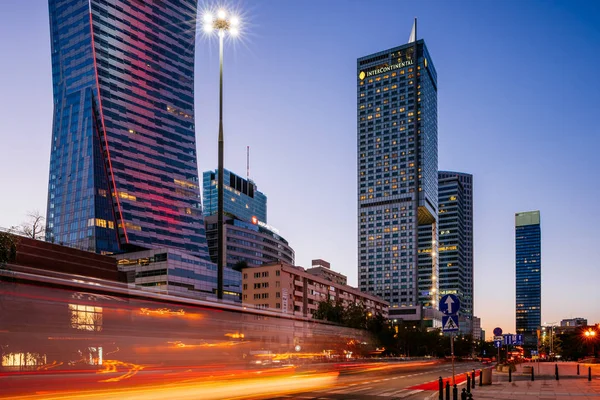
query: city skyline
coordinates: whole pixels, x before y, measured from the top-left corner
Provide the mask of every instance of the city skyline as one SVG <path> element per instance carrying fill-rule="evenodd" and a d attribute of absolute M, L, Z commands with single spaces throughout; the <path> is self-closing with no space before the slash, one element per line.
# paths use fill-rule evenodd
<path fill-rule="evenodd" d="M 270 197 L 270 223 L 280 229 L 296 250 L 298 265 L 309 266 L 311 258 L 329 259 L 334 269 L 350 276 L 350 284 L 356 285 L 356 249 L 355 188 L 355 62 L 356 58 L 405 42 L 413 16 L 419 16 L 419 36 L 425 38 L 434 57 L 442 86 L 439 93 L 439 169 L 471 172 L 478 183 L 475 198 L 475 310 L 488 334 L 495 326 L 514 331 L 514 239 L 513 214 L 519 210 L 540 209 L 544 215 L 543 323 L 580 315 L 592 321 L 600 320 L 595 304 L 600 301 L 593 285 L 598 275 L 592 230 L 599 218 L 592 212 L 591 220 L 573 219 L 571 209 L 582 209 L 600 193 L 594 149 L 599 143 L 593 110 L 598 103 L 600 85 L 594 72 L 599 56 L 593 51 L 599 39 L 597 5 L 531 2 L 524 5 L 508 2 L 491 6 L 468 2 L 461 11 L 437 2 L 402 9 L 391 2 L 375 3 L 373 19 L 361 20 L 364 3 L 333 3 L 322 6 L 311 3 L 304 9 L 255 3 L 247 9 L 250 36 L 233 46 L 235 51 L 226 50 L 225 131 L 227 138 L 225 165 L 229 170 L 244 170 L 246 145 L 252 145 L 251 174 Z M 20 195 L 1 200 L 0 226 L 18 225 L 29 209 L 45 210 L 52 108 L 50 55 L 46 1 L 28 4 L 2 4 L 2 51 L 16 61 L 0 66 L 3 77 L 1 147 L 12 149 L 0 164 L 5 171 L 20 171 L 5 182 Z M 214 169 L 216 157 L 216 71 L 214 50 L 202 39 L 196 44 L 196 136 L 198 140 L 199 171 Z M 578 74 L 569 74 L 556 48 L 575 45 L 578 55 Z M 556 188 L 560 181 L 570 182 L 577 194 L 558 195 Z M 476 51 L 463 53 L 458 60 L 452 42 Z M 340 17 L 336 28 L 324 22 L 336 15 Z M 361 32 L 352 32 L 356 21 L 362 21 Z M 528 40 L 525 47 L 515 46 L 525 36 Z M 295 192 L 298 187 L 307 188 L 302 196 Z M 510 29 L 501 21 L 511 19 Z M 36 118 L 26 117 L 34 108 Z M 295 51 L 281 52 L 287 45 Z M 551 294 L 561 292 L 561 301 Z M 564 274 L 564 268 L 578 273 Z M 290 98 L 281 103 L 283 93 Z"/>

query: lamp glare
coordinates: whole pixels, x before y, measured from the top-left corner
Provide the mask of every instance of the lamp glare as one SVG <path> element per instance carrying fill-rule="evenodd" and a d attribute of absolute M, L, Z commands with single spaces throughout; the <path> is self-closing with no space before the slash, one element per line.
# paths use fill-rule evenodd
<path fill-rule="evenodd" d="M 203 22 L 206 24 L 212 24 L 214 16 L 210 13 L 205 13 L 203 16 Z"/>
<path fill-rule="evenodd" d="M 230 24 L 232 27 L 236 27 L 239 26 L 239 22 L 240 22 L 238 17 L 236 16 L 232 16 L 230 19 Z"/>
<path fill-rule="evenodd" d="M 235 37 L 239 35 L 239 31 L 238 28 L 234 27 L 231 27 L 229 30 L 230 35 L 234 37 Z"/>
<path fill-rule="evenodd" d="M 204 32 L 207 33 L 211 33 L 213 30 L 213 26 L 210 24 L 205 24 L 203 27 Z"/>
<path fill-rule="evenodd" d="M 227 16 L 227 14 L 225 10 L 221 9 L 220 9 L 217 14 L 217 17 L 220 19 L 225 19 Z"/>

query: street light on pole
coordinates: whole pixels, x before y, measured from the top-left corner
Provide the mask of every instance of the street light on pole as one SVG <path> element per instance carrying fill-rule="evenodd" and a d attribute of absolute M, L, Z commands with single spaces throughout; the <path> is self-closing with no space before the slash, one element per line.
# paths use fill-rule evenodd
<path fill-rule="evenodd" d="M 596 330 L 595 330 L 592 328 L 588 328 L 584 333 L 585 338 L 586 338 L 591 345 L 592 352 L 591 350 L 592 356 L 593 358 L 595 355 L 595 350 L 594 352 L 595 347 L 594 344 L 594 340 L 596 336 Z"/>
<path fill-rule="evenodd" d="M 223 299 L 223 277 L 225 252 L 224 245 L 224 145 L 223 122 L 223 50 L 224 38 L 227 33 L 231 36 L 236 37 L 239 33 L 239 25 L 240 21 L 238 17 L 229 13 L 225 9 L 221 8 L 216 13 L 216 17 L 212 12 L 207 12 L 202 16 L 203 26 L 203 30 L 207 34 L 217 33 L 219 40 L 219 125 L 218 148 L 218 181 L 217 185 L 218 193 L 218 218 L 217 247 L 218 251 L 217 262 L 217 299 Z"/>

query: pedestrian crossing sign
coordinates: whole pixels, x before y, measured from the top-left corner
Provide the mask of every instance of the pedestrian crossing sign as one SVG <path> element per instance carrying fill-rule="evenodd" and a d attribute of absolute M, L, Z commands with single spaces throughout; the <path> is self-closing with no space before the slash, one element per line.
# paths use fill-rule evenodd
<path fill-rule="evenodd" d="M 458 317 L 459 316 L 453 315 L 442 316 L 442 328 L 443 332 L 455 332 L 459 330 Z"/>

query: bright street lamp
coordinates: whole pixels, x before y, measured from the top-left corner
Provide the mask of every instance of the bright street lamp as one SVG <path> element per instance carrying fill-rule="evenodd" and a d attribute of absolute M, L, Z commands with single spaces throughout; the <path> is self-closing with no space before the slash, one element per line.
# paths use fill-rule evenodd
<path fill-rule="evenodd" d="M 219 38 L 219 124 L 218 151 L 218 212 L 218 242 L 217 246 L 218 250 L 217 263 L 218 272 L 217 279 L 217 295 L 218 299 L 223 299 L 223 279 L 225 251 L 224 244 L 224 146 L 223 123 L 223 44 L 226 33 L 228 33 L 232 36 L 237 36 L 239 32 L 239 18 L 227 12 L 227 10 L 220 8 L 216 14 L 216 18 L 211 12 L 206 12 L 202 17 L 204 32 L 208 34 L 216 31 Z"/>

